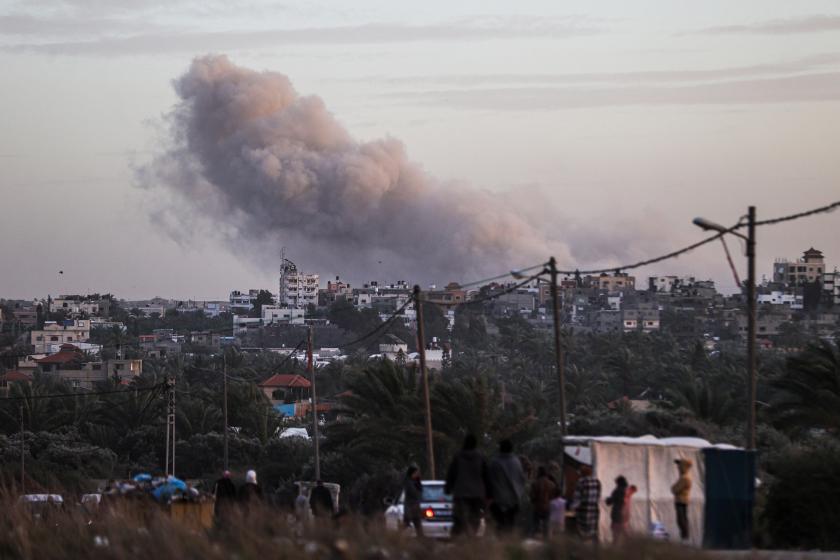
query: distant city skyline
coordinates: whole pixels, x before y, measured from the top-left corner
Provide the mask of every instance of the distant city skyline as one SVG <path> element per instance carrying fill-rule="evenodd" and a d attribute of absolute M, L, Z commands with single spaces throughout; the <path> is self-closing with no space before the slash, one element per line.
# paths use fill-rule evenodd
<path fill-rule="evenodd" d="M 690 221 L 697 215 L 731 225 L 754 203 L 760 219 L 820 206 L 840 198 L 840 171 L 835 152 L 840 139 L 840 11 L 834 1 L 718 1 L 689 5 L 661 1 L 546 2 L 427 2 L 420 6 L 369 0 L 354 3 L 253 1 L 243 8 L 232 3 L 146 0 L 128 5 L 92 0 L 9 2 L 0 7 L 0 58 L 6 79 L 0 94 L 0 198 L 4 212 L 0 221 L 0 297 L 27 299 L 62 293 L 110 292 L 125 298 L 223 299 L 231 289 L 276 288 L 281 243 L 294 262 L 326 279 L 339 275 L 356 285 L 371 279 L 410 281 L 402 259 L 423 260 L 424 247 L 405 255 L 366 251 L 354 270 L 351 253 L 332 259 L 329 246 L 297 242 L 293 235 L 248 243 L 236 234 L 237 222 L 195 220 L 193 205 L 154 188 L 138 188 L 138 172 L 170 144 L 165 118 L 177 100 L 171 82 L 186 73 L 195 56 L 224 53 L 236 66 L 285 74 L 301 95 L 317 95 L 350 135 L 363 142 L 392 137 L 403 141 L 409 158 L 453 194 L 487 191 L 516 202 L 530 221 L 551 233 L 547 247 L 534 247 L 536 255 L 555 253 L 562 268 L 592 268 L 632 262 L 688 244 L 704 236 Z M 758 276 L 771 276 L 775 257 L 796 258 L 811 245 L 824 252 L 829 267 L 840 266 L 839 212 L 758 230 Z M 633 272 L 639 279 L 660 273 L 712 278 L 723 293 L 736 290 L 720 244 L 714 243 L 682 258 Z M 485 265 L 489 275 L 537 263 L 522 257 Z M 435 283 L 475 281 L 483 275 L 456 267 Z M 729 243 L 742 279 L 746 263 L 735 239 Z M 161 226 L 174 218 L 179 228 Z"/>

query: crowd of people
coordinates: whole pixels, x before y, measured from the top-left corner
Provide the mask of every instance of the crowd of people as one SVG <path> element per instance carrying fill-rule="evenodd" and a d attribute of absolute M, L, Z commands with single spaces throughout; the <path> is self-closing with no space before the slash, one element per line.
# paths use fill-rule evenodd
<path fill-rule="evenodd" d="M 569 500 L 564 495 L 564 489 L 545 465 L 538 466 L 531 482 L 526 471 L 532 470 L 527 460 L 514 454 L 510 440 L 500 441 L 498 454 L 488 461 L 478 450 L 476 436 L 467 435 L 460 450 L 453 459 L 447 471 L 444 492 L 453 497 L 453 536 L 476 534 L 487 512 L 498 534 L 508 534 L 523 527 L 529 534 L 546 538 L 565 531 L 567 526 L 574 527 L 575 534 L 584 541 L 596 543 L 598 539 L 602 492 L 601 482 L 595 477 L 591 465 L 581 465 L 577 471 L 578 477 Z M 614 489 L 603 501 L 608 508 L 613 542 L 619 544 L 627 538 L 632 509 L 632 499 L 638 489 L 623 476 L 617 476 Z M 685 542 L 689 537 L 688 506 L 690 497 L 692 461 L 679 458 L 676 463 L 679 475 L 671 490 L 674 497 L 675 511 L 681 539 Z M 414 527 L 418 536 L 423 534 L 421 513 L 422 487 L 420 471 L 415 465 L 408 469 L 403 486 L 404 498 L 404 520 L 407 527 Z M 520 519 L 525 501 L 530 504 L 531 519 Z"/>
<path fill-rule="evenodd" d="M 570 529 L 582 541 L 598 543 L 602 501 L 602 485 L 589 465 L 581 464 L 577 470 L 577 479 L 567 496 L 555 475 L 557 469 L 538 464 L 535 470 L 528 460 L 515 454 L 510 440 L 500 441 L 498 454 L 488 460 L 478 449 L 476 436 L 466 435 L 461 449 L 456 453 L 446 473 L 444 493 L 452 497 L 452 537 L 478 534 L 483 522 L 491 520 L 494 531 L 503 536 L 519 531 L 546 539 Z M 228 471 L 214 484 L 215 512 L 217 519 L 235 506 L 246 512 L 253 505 L 263 500 L 263 493 L 254 470 L 248 470 L 243 485 L 237 487 Z M 614 479 L 614 489 L 602 502 L 608 508 L 613 543 L 620 544 L 627 538 L 632 515 L 632 500 L 638 489 L 621 474 Z M 329 488 L 319 479 L 314 486 L 300 484 L 294 504 L 295 514 L 299 521 L 332 518 L 336 513 L 335 500 Z M 423 537 L 423 483 L 420 469 L 412 464 L 407 470 L 402 485 L 404 526 L 414 529 L 417 536 Z M 690 536 L 688 512 L 692 483 L 691 473 L 692 463 L 689 459 L 677 459 L 678 478 L 670 489 L 674 497 L 675 513 L 681 540 L 686 541 Z M 523 514 L 526 510 L 530 513 L 527 520 Z"/>
<path fill-rule="evenodd" d="M 226 470 L 220 479 L 215 482 L 213 493 L 215 497 L 215 506 L 214 513 L 218 520 L 227 514 L 234 508 L 238 508 L 247 515 L 249 509 L 256 506 L 264 501 L 263 491 L 257 480 L 257 473 L 253 470 L 247 470 L 244 483 L 238 487 L 233 483 L 231 472 Z M 301 484 L 294 505 L 296 515 L 301 522 L 310 518 L 331 518 L 335 512 L 333 496 L 322 480 L 318 480 L 308 493 L 306 488 Z"/>

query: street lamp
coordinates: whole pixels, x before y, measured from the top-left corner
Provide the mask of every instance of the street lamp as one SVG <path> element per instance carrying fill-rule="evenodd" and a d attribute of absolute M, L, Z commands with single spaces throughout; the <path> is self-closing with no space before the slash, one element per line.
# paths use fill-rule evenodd
<path fill-rule="evenodd" d="M 716 231 L 722 235 L 730 233 L 746 240 L 746 254 L 748 262 L 747 296 L 748 330 L 747 351 L 749 408 L 746 441 L 748 450 L 755 450 L 756 430 L 756 392 L 757 382 L 756 359 L 756 319 L 755 266 L 755 206 L 749 206 L 747 217 L 747 236 L 736 231 L 740 224 L 734 227 L 728 228 L 700 217 L 693 219 L 694 224 L 707 231 Z"/>

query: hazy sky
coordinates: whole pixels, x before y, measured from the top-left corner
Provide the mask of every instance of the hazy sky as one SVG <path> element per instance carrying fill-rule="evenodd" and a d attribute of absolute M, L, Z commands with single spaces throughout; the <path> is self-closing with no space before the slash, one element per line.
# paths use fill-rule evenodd
<path fill-rule="evenodd" d="M 229 290 L 276 286 L 279 247 L 252 249 L 224 242 L 206 227 L 174 237 L 155 219 L 164 203 L 157 190 L 138 188 L 134 172 L 162 150 L 167 137 L 165 117 L 177 101 L 172 81 L 185 73 L 196 55 L 225 54 L 238 66 L 284 73 L 302 95 L 317 94 L 352 136 L 362 141 L 391 136 L 404 141 L 409 157 L 437 179 L 491 191 L 510 191 L 527 203 L 535 189 L 549 193 L 550 205 L 538 198 L 544 228 L 553 228 L 572 246 L 561 265 L 574 269 L 632 261 L 692 242 L 703 235 L 689 222 L 697 214 L 730 225 L 754 203 L 761 219 L 840 200 L 840 6 L 833 0 L 536 2 L 258 1 L 218 1 L 0 0 L 0 298 L 107 290 L 124 297 L 226 298 Z M 759 274 L 769 274 L 773 257 L 795 257 L 812 245 L 824 251 L 831 265 L 840 264 L 840 212 L 759 231 Z M 719 243 L 691 255 L 638 273 L 685 273 L 714 278 L 725 291 L 734 287 Z M 351 280 L 397 279 L 385 262 L 380 270 L 354 271 Z M 191 206 L 181 200 L 167 210 L 190 224 Z M 288 247 L 289 256 L 308 270 L 308 256 Z M 509 262 L 488 266 L 499 272 L 531 262 Z M 319 267 L 322 278 L 352 272 Z M 455 271 L 438 282 L 472 280 Z"/>

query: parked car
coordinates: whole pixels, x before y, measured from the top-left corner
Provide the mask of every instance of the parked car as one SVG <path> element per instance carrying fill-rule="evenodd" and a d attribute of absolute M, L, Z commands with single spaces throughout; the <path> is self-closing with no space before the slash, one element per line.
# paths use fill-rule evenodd
<path fill-rule="evenodd" d="M 437 538 L 447 538 L 451 536 L 453 517 L 452 512 L 453 508 L 452 497 L 444 493 L 444 481 L 438 480 L 423 480 L 422 485 L 422 493 L 421 510 L 423 530 L 426 537 Z M 386 527 L 391 530 L 407 530 L 414 534 L 414 528 L 405 528 L 403 519 L 404 509 L 404 493 L 401 493 L 398 499 L 388 507 L 385 513 Z"/>
<path fill-rule="evenodd" d="M 63 497 L 58 494 L 26 494 L 19 497 L 19 502 L 25 506 L 34 519 L 40 519 L 46 516 L 51 512 L 63 509 L 64 503 Z"/>

